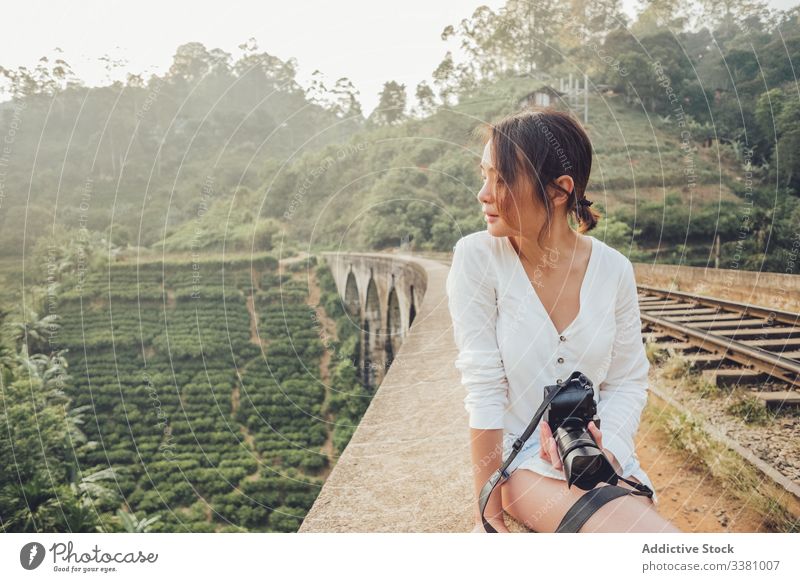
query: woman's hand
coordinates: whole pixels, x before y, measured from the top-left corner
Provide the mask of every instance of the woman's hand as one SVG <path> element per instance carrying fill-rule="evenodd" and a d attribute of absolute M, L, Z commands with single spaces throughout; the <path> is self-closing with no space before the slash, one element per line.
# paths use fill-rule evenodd
<path fill-rule="evenodd" d="M 563 469 L 563 465 L 558 453 L 557 446 L 550 427 L 547 422 L 543 421 L 540 424 L 540 457 L 553 465 L 554 469 L 559 470 Z M 620 473 L 621 469 L 619 463 L 611 452 L 603 448 L 602 441 L 602 433 L 592 420 L 588 425 L 588 429 L 590 433 L 594 438 L 598 446 L 608 458 L 617 472 Z"/>
<path fill-rule="evenodd" d="M 557 450 L 557 446 L 551 429 L 546 421 L 540 421 L 540 457 L 545 460 L 551 463 L 554 469 L 561 470 L 563 466 Z"/>
<path fill-rule="evenodd" d="M 510 533 L 502 518 L 491 518 L 487 519 L 488 523 L 499 533 Z M 481 522 L 476 524 L 474 528 L 470 533 L 488 533 L 484 527 L 483 523 Z"/>
<path fill-rule="evenodd" d="M 621 475 L 622 473 L 622 468 L 615 456 L 610 450 L 604 448 L 602 444 L 602 434 L 599 428 L 597 428 L 594 422 L 590 421 L 587 428 L 594 438 L 599 448 L 600 448 L 611 463 L 617 473 Z"/>

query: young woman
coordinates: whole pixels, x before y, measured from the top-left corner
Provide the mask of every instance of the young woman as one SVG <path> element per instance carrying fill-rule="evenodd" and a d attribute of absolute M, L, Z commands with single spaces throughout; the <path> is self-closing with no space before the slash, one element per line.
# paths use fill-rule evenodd
<path fill-rule="evenodd" d="M 602 430 L 590 423 L 590 431 L 619 474 L 655 489 L 638 462 L 633 441 L 647 396 L 649 362 L 643 347 L 636 285 L 632 264 L 626 256 L 596 238 L 582 234 L 596 226 L 599 215 L 584 196 L 591 169 L 592 146 L 584 130 L 571 115 L 550 108 L 520 112 L 484 129 L 486 141 L 480 166 L 484 183 L 478 195 L 488 228 L 461 238 L 455 246 L 446 288 L 458 352 L 456 364 L 467 392 L 464 403 L 469 415 L 475 496 L 511 452 L 511 444 L 525 429 L 543 398 L 543 387 L 565 379 L 576 369 L 592 379 Z M 484 515 L 498 532 L 507 532 L 503 510 L 536 532 L 553 532 L 569 509 L 585 491 L 568 487 L 550 427 L 543 420 L 509 467 L 510 477 L 494 488 Z M 626 494 L 602 506 L 584 525 L 581 532 L 678 532 L 677 528 L 654 510 L 657 499 Z M 476 501 L 474 532 L 484 531 Z M 568 216 L 575 216 L 578 232 L 569 225 Z"/>

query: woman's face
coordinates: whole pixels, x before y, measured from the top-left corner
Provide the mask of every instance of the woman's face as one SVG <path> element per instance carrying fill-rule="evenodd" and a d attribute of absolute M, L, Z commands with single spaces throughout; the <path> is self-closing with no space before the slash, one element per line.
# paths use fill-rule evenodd
<path fill-rule="evenodd" d="M 517 236 L 521 233 L 519 225 L 524 225 L 526 232 L 537 232 L 543 222 L 543 215 L 536 209 L 533 195 L 519 195 L 522 193 L 516 192 L 515 203 L 510 205 L 508 210 L 511 214 L 509 221 L 514 220 L 514 225 L 508 222 L 499 216 L 499 204 L 495 190 L 495 182 L 497 174 L 493 161 L 491 144 L 493 140 L 489 139 L 485 145 L 480 166 L 483 183 L 477 197 L 481 203 L 488 232 L 494 236 Z"/>

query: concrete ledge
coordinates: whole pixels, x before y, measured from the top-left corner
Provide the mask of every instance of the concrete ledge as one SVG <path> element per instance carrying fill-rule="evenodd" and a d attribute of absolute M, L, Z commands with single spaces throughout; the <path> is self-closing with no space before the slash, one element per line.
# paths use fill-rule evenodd
<path fill-rule="evenodd" d="M 435 261 L 394 255 L 393 260 L 406 260 L 424 270 L 427 280 L 424 300 L 403 344 L 346 448 L 341 455 L 298 532 L 469 532 L 472 528 L 472 484 L 469 472 L 470 460 L 468 418 L 463 405 L 464 392 L 454 362 L 457 352 L 453 339 L 445 286 L 449 266 Z"/>
<path fill-rule="evenodd" d="M 741 269 L 721 269 L 676 265 L 640 263 L 633 263 L 637 282 L 642 285 L 715 297 L 722 297 L 728 300 L 742 302 L 795 312 L 800 311 L 800 276 L 793 274 L 749 271 Z"/>

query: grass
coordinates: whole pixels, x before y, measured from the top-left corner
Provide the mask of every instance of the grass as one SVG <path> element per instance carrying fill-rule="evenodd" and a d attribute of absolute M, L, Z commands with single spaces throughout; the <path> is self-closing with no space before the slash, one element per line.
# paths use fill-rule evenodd
<path fill-rule="evenodd" d="M 645 343 L 645 352 L 650 363 L 655 365 L 664 363 L 670 355 L 665 348 L 659 346 L 658 343 L 648 338 Z"/>
<path fill-rule="evenodd" d="M 751 508 L 764 516 L 764 524 L 770 531 L 790 533 L 800 532 L 800 519 L 793 514 L 784 501 L 789 494 L 776 485 L 737 453 L 716 440 L 704 428 L 704 422 L 701 417 L 679 411 L 668 404 L 656 399 L 651 399 L 650 404 L 645 411 L 649 422 L 665 430 L 669 437 L 670 446 L 686 454 L 697 464 L 708 470 L 719 482 L 724 492 L 733 496 L 745 506 Z"/>
<path fill-rule="evenodd" d="M 722 390 L 715 384 L 710 381 L 685 358 L 670 347 L 660 348 L 648 343 L 646 350 L 650 361 L 660 365 L 660 369 L 664 377 L 673 380 L 682 380 L 685 387 L 702 398 L 716 398 L 723 394 Z M 734 402 L 726 408 L 726 412 L 752 425 L 765 426 L 775 418 L 760 399 L 748 392 L 739 390 L 735 395 Z"/>
<path fill-rule="evenodd" d="M 686 387 L 703 398 L 710 398 L 719 396 L 722 392 L 718 386 L 710 381 L 685 357 L 671 347 L 658 347 L 656 343 L 648 341 L 645 346 L 647 356 L 651 363 L 659 366 L 662 375 L 671 380 L 682 380 Z"/>
<path fill-rule="evenodd" d="M 676 380 L 683 378 L 687 378 L 694 373 L 692 362 L 690 361 L 681 354 L 670 347 L 667 347 L 668 356 L 662 361 L 661 368 L 663 375 L 669 379 Z"/>
<path fill-rule="evenodd" d="M 743 393 L 738 395 L 737 400 L 726 409 L 728 413 L 740 418 L 749 424 L 753 424 L 761 426 L 766 426 L 769 422 L 774 420 L 774 415 L 769 412 L 763 402 L 751 394 Z"/>
<path fill-rule="evenodd" d="M 704 398 L 714 398 L 719 396 L 722 394 L 722 390 L 715 384 L 711 382 L 705 377 L 701 375 L 690 375 L 690 388 L 699 395 Z"/>
<path fill-rule="evenodd" d="M 645 410 L 650 422 L 666 431 L 670 446 L 686 455 L 699 466 L 704 467 L 716 478 L 725 492 L 764 516 L 764 524 L 770 531 L 783 532 L 800 532 L 800 520 L 790 508 L 798 509 L 794 497 L 762 473 L 743 457 L 710 434 L 705 428 L 707 421 L 701 414 L 683 412 L 657 398 L 653 398 Z M 665 354 L 652 352 L 659 362 L 658 377 L 704 398 L 715 398 L 723 394 L 723 390 L 710 382 L 683 357 L 668 347 Z M 771 420 L 771 415 L 756 397 L 741 390 L 736 396 L 736 402 L 728 407 L 728 412 L 750 423 L 765 424 Z"/>

